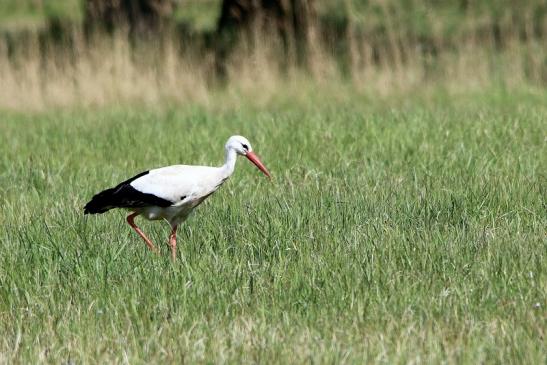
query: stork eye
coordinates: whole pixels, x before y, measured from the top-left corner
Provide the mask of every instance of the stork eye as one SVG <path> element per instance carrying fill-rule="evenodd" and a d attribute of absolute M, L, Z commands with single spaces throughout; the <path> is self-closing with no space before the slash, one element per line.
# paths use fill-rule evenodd
<path fill-rule="evenodd" d="M 242 144 L 242 147 L 246 150 L 248 150 L 248 145 L 244 144 Z"/>

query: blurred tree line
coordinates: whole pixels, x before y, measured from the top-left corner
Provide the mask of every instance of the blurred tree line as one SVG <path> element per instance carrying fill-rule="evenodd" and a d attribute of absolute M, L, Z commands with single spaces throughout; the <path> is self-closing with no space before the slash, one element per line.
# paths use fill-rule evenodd
<path fill-rule="evenodd" d="M 161 43 L 164 38 L 180 40 L 186 52 L 214 53 L 216 69 L 221 77 L 225 72 L 225 63 L 242 48 L 250 49 L 261 44 L 265 36 L 279 51 L 281 64 L 307 68 L 314 49 L 320 48 L 337 59 L 342 70 L 349 69 L 361 59 L 367 58 L 370 62 L 400 65 L 418 53 L 425 58 L 436 57 L 441 51 L 457 49 L 470 42 L 500 49 L 513 41 L 545 43 L 547 31 L 547 2 L 543 0 L 455 0 L 449 1 L 427 0 L 3 0 L 5 5 L 0 4 L 0 26 L 2 21 L 2 9 L 9 9 L 9 3 L 14 7 L 27 7 L 28 12 L 39 7 L 50 11 L 47 28 L 41 36 L 42 43 L 57 42 L 66 46 L 74 43 L 74 34 L 83 33 L 86 40 L 97 35 L 127 34 L 132 44 L 147 42 Z M 68 3 L 81 6 L 81 15 L 77 20 L 57 9 Z M 193 27 L 189 21 L 207 16 L 214 19 L 206 30 Z M 7 38 L 8 49 L 22 42 L 8 34 Z"/>
<path fill-rule="evenodd" d="M 314 0 L 223 0 L 220 5 L 220 12 L 216 25 L 213 44 L 216 54 L 218 71 L 223 73 L 223 66 L 224 62 L 241 39 L 248 41 L 258 33 L 267 33 L 279 39 L 283 50 L 286 55 L 294 55 L 296 64 L 302 65 L 306 64 L 306 57 L 317 20 Z M 133 39 L 146 39 L 158 37 L 173 27 L 174 14 L 177 7 L 182 7 L 181 11 L 184 12 L 184 2 L 173 0 L 85 0 L 85 25 L 86 33 L 94 33 L 98 30 L 113 33 L 119 28 L 126 28 Z"/>
<path fill-rule="evenodd" d="M 440 49 L 455 47 L 471 38 L 475 41 L 493 43 L 495 47 L 503 47 L 504 41 L 515 36 L 522 40 L 533 39 L 543 40 L 547 31 L 547 2 L 534 0 L 455 0 L 443 2 L 432 0 L 220 0 L 216 2 L 220 9 L 215 27 L 208 37 L 208 46 L 213 48 L 216 55 L 218 70 L 222 73 L 222 65 L 239 43 L 252 44 L 257 42 L 257 35 L 264 34 L 279 43 L 284 55 L 282 59 L 293 64 L 306 67 L 311 48 L 318 42 L 350 63 L 359 43 L 372 44 L 373 53 L 372 57 L 378 61 L 381 57 L 389 57 L 403 63 L 406 56 L 405 48 L 420 47 L 426 55 L 436 55 Z M 118 27 L 127 27 L 132 38 L 146 39 L 151 36 L 156 37 L 172 28 L 175 10 L 183 12 L 190 2 L 173 0 L 85 0 L 85 26 L 87 31 L 100 29 L 112 32 Z"/>

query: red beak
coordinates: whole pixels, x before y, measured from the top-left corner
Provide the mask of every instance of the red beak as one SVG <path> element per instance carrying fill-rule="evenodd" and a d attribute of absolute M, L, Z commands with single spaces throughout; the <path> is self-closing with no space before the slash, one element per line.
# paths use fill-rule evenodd
<path fill-rule="evenodd" d="M 261 171 L 268 177 L 271 178 L 271 176 L 267 169 L 264 165 L 260 160 L 257 155 L 252 152 L 247 152 L 245 156 Z"/>

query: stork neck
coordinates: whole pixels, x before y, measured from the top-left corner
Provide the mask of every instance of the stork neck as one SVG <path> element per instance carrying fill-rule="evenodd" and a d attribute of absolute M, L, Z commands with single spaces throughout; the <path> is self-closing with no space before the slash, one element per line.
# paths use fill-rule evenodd
<path fill-rule="evenodd" d="M 229 149 L 226 149 L 225 158 L 225 162 L 223 166 L 222 167 L 225 177 L 229 177 L 233 172 L 235 167 L 235 165 L 237 158 L 237 154 L 235 150 L 231 148 L 227 148 Z"/>

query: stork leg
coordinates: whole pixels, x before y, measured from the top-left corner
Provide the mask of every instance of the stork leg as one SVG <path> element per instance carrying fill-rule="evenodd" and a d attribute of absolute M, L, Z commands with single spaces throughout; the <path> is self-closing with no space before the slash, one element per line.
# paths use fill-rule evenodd
<path fill-rule="evenodd" d="M 171 235 L 170 233 L 169 240 L 169 245 L 171 248 L 172 260 L 175 261 L 176 257 L 176 243 L 177 245 L 176 239 L 177 225 L 174 225 L 172 228 Z"/>
<path fill-rule="evenodd" d="M 135 212 L 135 213 L 130 214 L 126 219 L 128 223 L 145 242 L 151 251 L 156 252 L 156 248 L 152 242 L 150 240 L 144 233 L 134 222 L 134 218 L 140 214 Z"/>

